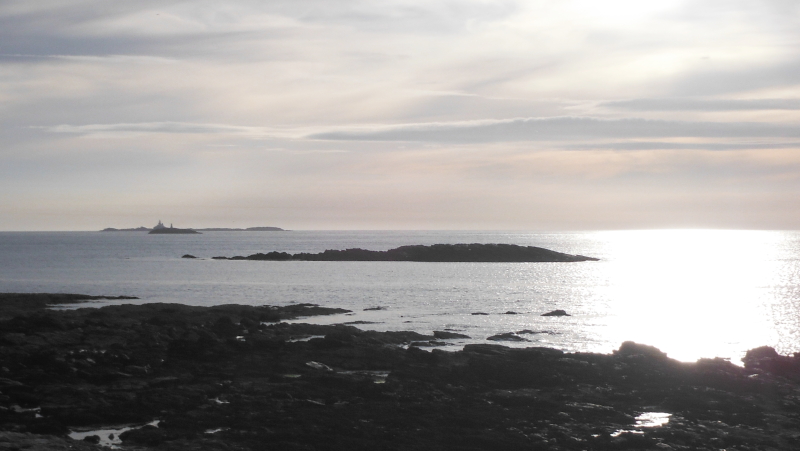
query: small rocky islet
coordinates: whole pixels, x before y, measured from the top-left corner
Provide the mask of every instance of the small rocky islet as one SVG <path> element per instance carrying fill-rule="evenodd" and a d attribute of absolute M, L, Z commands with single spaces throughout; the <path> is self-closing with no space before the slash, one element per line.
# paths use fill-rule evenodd
<path fill-rule="evenodd" d="M 364 331 L 347 325 L 326 326 L 289 322 L 285 319 L 348 312 L 304 303 L 282 307 L 230 305 L 195 307 L 177 304 L 124 305 L 125 299 L 113 298 L 109 307 L 48 310 L 49 305 L 97 300 L 90 296 L 1 294 L 0 307 L 0 449 L 98 450 L 100 436 L 77 442 L 67 437 L 71 430 L 138 425 L 116 437 L 122 450 L 444 450 L 785 450 L 800 449 L 800 356 L 780 356 L 770 347 L 748 351 L 743 368 L 721 359 L 702 359 L 693 363 L 677 362 L 651 346 L 626 341 L 613 354 L 569 353 L 542 347 L 510 348 L 495 344 L 471 344 L 454 353 L 408 345 L 458 338 L 454 335 Z"/>
<path fill-rule="evenodd" d="M 466 244 L 407 245 L 384 251 L 376 251 L 357 248 L 341 250 L 328 250 L 318 253 L 300 253 L 292 254 L 276 251 L 252 254 L 248 256 L 235 256 L 231 257 L 217 256 L 211 258 L 218 260 L 290 261 L 399 261 L 422 262 L 570 262 L 599 261 L 595 258 L 563 253 L 539 247 L 508 244 L 487 244 L 474 243 Z M 188 253 L 184 258 L 197 258 Z"/>

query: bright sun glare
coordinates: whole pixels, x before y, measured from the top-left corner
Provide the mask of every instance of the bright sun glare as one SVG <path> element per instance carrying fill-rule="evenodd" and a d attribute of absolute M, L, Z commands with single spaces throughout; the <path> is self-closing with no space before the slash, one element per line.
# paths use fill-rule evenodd
<path fill-rule="evenodd" d="M 632 340 L 657 346 L 674 358 L 688 360 L 719 355 L 719 349 L 753 347 L 776 341 L 774 327 L 771 323 L 769 289 L 774 283 L 779 250 L 776 246 L 780 232 L 697 230 L 663 230 L 634 232 L 611 232 L 613 246 L 607 267 L 609 283 L 606 294 L 614 311 L 607 329 L 616 342 Z"/>

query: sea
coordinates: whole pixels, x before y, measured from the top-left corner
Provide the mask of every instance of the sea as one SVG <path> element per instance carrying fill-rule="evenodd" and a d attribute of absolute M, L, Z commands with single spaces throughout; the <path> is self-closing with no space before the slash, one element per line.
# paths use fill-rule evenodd
<path fill-rule="evenodd" d="M 493 343 L 487 337 L 515 331 L 525 342 L 500 342 L 509 346 L 546 346 L 570 352 L 612 352 L 626 340 L 651 345 L 682 361 L 719 357 L 740 364 L 746 350 L 767 344 L 785 355 L 800 351 L 800 231 L 700 230 L 640 230 L 543 233 L 488 231 L 352 231 L 206 232 L 196 235 L 151 235 L 141 232 L 0 232 L 0 292 L 42 292 L 139 297 L 133 301 L 97 301 L 85 306 L 125 303 L 178 303 L 200 306 L 225 304 L 280 305 L 307 303 L 349 309 L 352 313 L 300 319 L 319 324 L 348 323 L 365 330 L 409 330 L 427 334 L 437 331 L 453 331 L 472 338 L 448 340 L 438 349 L 457 350 L 470 343 Z M 292 253 L 354 248 L 385 250 L 403 245 L 439 243 L 502 243 L 542 247 L 566 253 L 597 257 L 599 261 L 564 263 L 477 263 L 246 261 L 211 260 L 215 256 L 247 255 L 259 252 L 280 251 Z M 540 316 L 555 309 L 565 310 L 570 316 Z M 180 258 L 185 254 L 195 255 L 197 259 Z"/>

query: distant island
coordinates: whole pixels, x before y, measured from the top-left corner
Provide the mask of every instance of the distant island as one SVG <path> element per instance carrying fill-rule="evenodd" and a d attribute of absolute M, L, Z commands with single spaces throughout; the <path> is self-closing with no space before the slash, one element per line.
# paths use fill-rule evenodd
<path fill-rule="evenodd" d="M 113 228 L 106 228 L 101 230 L 101 232 L 146 232 L 158 234 L 169 234 L 192 233 L 197 233 L 209 231 L 223 231 L 227 232 L 232 231 L 236 232 L 261 231 L 286 231 L 286 230 L 278 227 L 264 226 L 244 228 L 204 228 L 200 229 L 196 228 L 178 229 L 171 226 L 167 227 L 159 220 L 158 224 L 152 228 L 142 226 L 135 228 L 125 228 L 121 229 Z"/>
<path fill-rule="evenodd" d="M 126 228 L 122 229 L 112 228 L 106 228 L 100 231 L 105 232 L 117 232 L 121 231 L 126 232 L 147 232 L 153 229 L 142 226 L 141 226 L 137 228 Z"/>
<path fill-rule="evenodd" d="M 361 249 L 329 250 L 317 254 L 305 253 L 291 254 L 284 252 L 259 253 L 246 256 L 222 257 L 211 257 L 218 260 L 241 260 L 286 261 L 290 260 L 305 261 L 402 261 L 425 262 L 567 262 L 596 261 L 600 259 L 578 255 L 573 255 L 533 246 L 522 246 L 510 244 L 438 244 L 429 246 L 421 245 L 413 245 L 403 246 L 385 251 L 374 251 Z"/>
<path fill-rule="evenodd" d="M 211 228 L 195 229 L 201 231 L 285 231 L 284 229 L 276 227 L 250 227 L 248 228 Z"/>
<path fill-rule="evenodd" d="M 150 229 L 149 234 L 200 234 L 200 232 L 192 229 L 188 229 L 174 228 L 172 224 L 170 224 L 170 227 L 167 227 L 159 220 L 158 224 L 151 230 Z"/>

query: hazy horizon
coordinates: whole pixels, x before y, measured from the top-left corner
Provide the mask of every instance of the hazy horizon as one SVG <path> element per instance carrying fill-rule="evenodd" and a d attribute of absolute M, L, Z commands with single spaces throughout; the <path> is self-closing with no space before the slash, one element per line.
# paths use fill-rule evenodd
<path fill-rule="evenodd" d="M 800 230 L 800 3 L 789 0 L 743 1 L 542 1 L 498 0 L 274 1 L 234 0 L 226 2 L 62 0 L 7 1 L 0 4 L 0 231 L 62 231 L 153 226 L 158 219 L 182 228 L 274 226 L 294 230 L 496 230 L 569 231 L 689 228 L 779 230 Z"/>
<path fill-rule="evenodd" d="M 465 232 L 474 232 L 479 233 L 484 232 L 534 234 L 566 234 L 648 232 L 667 232 L 671 231 L 680 232 L 702 232 L 706 231 L 717 232 L 797 232 L 799 229 L 764 229 L 730 228 L 673 227 L 651 228 L 559 229 L 487 229 L 467 228 L 455 229 L 437 228 L 425 229 L 417 228 L 379 229 L 375 228 L 371 229 L 346 228 L 332 229 L 288 228 L 273 224 L 258 225 L 224 226 L 206 225 L 198 226 L 182 224 L 171 224 L 177 228 L 187 228 L 201 231 L 216 232 L 220 231 L 209 231 L 204 229 L 236 229 L 243 230 L 250 227 L 277 227 L 283 229 L 279 231 L 249 231 L 254 234 L 263 233 L 298 232 L 454 232 L 458 233 Z M 0 230 L 0 233 L 36 233 L 59 232 L 102 232 L 107 228 L 113 228 L 120 232 L 130 232 L 123 229 L 134 229 L 140 227 L 152 229 L 152 225 L 122 226 L 113 226 L 88 229 L 42 229 L 20 230 Z M 165 223 L 166 227 L 170 227 L 171 223 Z M 136 231 L 129 231 L 136 234 Z"/>

